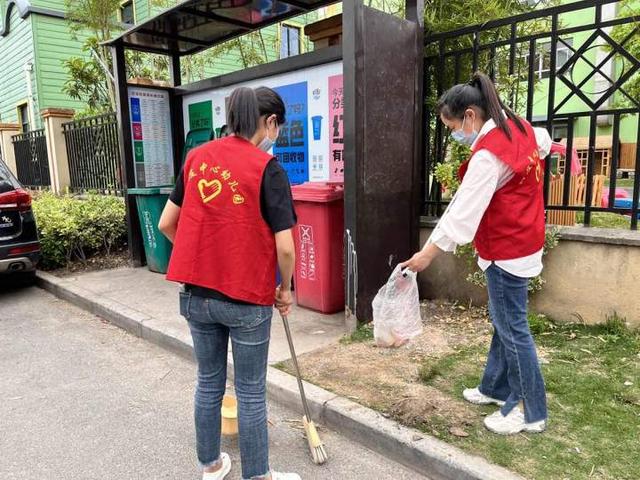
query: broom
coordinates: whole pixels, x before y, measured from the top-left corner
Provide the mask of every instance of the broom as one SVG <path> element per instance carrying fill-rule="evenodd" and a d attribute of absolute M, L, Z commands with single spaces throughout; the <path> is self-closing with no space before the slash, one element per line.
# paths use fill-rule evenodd
<path fill-rule="evenodd" d="M 309 445 L 312 457 L 314 463 L 318 465 L 324 464 L 328 458 L 324 445 L 320 438 L 315 425 L 311 419 L 309 407 L 307 401 L 297 359 L 289 326 L 288 320 L 286 316 L 282 316 L 283 322 L 295 370 L 304 412 L 303 421 L 305 432 Z"/>

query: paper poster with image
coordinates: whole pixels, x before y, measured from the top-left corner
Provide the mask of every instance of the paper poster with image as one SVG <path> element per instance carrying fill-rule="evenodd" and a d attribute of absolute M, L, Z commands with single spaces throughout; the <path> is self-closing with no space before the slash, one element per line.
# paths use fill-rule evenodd
<path fill-rule="evenodd" d="M 192 130 L 206 128 L 213 128 L 213 120 L 212 101 L 207 101 L 190 104 L 188 107 L 189 117 L 189 129 Z"/>
<path fill-rule="evenodd" d="M 323 75 L 309 76 L 308 85 L 308 118 L 309 140 L 309 155 L 308 159 L 309 167 L 309 181 L 316 181 L 321 182 L 329 180 L 329 137 L 328 120 L 329 116 L 328 101 L 328 87 L 327 76 Z"/>
<path fill-rule="evenodd" d="M 309 148 L 307 119 L 308 115 L 307 92 L 307 82 L 293 84 L 277 87 L 273 90 L 278 92 L 285 103 L 287 122 L 281 126 L 279 136 L 273 150 L 274 155 L 287 172 L 291 184 L 300 184 L 309 180 L 309 169 L 308 156 Z"/>
<path fill-rule="evenodd" d="M 343 75 L 330 76 L 328 80 L 329 86 L 329 118 L 330 174 L 330 181 L 344 181 L 344 161 L 343 157 L 344 149 L 344 98 Z"/>
<path fill-rule="evenodd" d="M 135 87 L 128 90 L 129 97 L 130 115 L 137 187 L 145 187 L 164 186 L 173 184 L 175 179 L 173 161 L 173 144 L 171 134 L 171 123 L 169 95 L 167 91 Z"/>
<path fill-rule="evenodd" d="M 284 73 L 190 94 L 183 97 L 183 115 L 185 126 L 190 124 L 191 111 L 196 114 L 200 107 L 195 107 L 195 112 L 189 106 L 211 102 L 212 126 L 218 138 L 225 123 L 228 109 L 228 100 L 232 92 L 239 87 L 256 88 L 262 86 L 272 88 L 282 95 L 286 105 L 288 123 L 283 127 L 281 137 L 274 148 L 273 152 L 288 173 L 293 184 L 307 181 L 318 182 L 328 182 L 331 178 L 331 168 L 334 157 L 341 161 L 342 149 L 341 138 L 343 127 L 338 125 L 338 135 L 334 136 L 332 101 L 329 82 L 329 78 L 336 77 L 332 82 L 338 85 L 337 95 L 342 95 L 342 66 L 340 61 Z M 342 177 L 338 166 L 338 179 Z M 340 101 L 338 108 L 343 105 Z"/>

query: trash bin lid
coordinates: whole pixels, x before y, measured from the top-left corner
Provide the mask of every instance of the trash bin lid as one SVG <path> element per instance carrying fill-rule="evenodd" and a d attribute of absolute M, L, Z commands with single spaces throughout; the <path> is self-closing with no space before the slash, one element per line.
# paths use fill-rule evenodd
<path fill-rule="evenodd" d="M 308 182 L 303 184 L 294 186 L 292 188 L 292 193 L 294 201 L 303 201 L 324 203 L 344 199 L 344 186 L 342 183 L 320 182 Z"/>
<path fill-rule="evenodd" d="M 630 198 L 617 198 L 614 203 L 614 207 L 618 208 L 622 208 L 631 209 L 632 207 L 632 199 Z"/>
<path fill-rule="evenodd" d="M 153 195 L 166 194 L 170 194 L 172 189 L 171 187 L 149 187 L 145 188 L 131 188 L 127 190 L 127 194 L 138 195 Z"/>

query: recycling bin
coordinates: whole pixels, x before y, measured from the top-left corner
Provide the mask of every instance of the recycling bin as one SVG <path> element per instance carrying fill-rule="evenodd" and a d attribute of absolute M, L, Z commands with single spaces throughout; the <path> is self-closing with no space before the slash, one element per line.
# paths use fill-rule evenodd
<path fill-rule="evenodd" d="M 170 187 L 154 187 L 150 188 L 136 188 L 128 189 L 128 194 L 135 195 L 139 219 L 140 224 L 144 241 L 144 249 L 148 267 L 151 271 L 163 274 L 167 272 L 172 246 L 171 242 L 162 234 L 158 228 L 160 217 L 172 190 Z"/>
<path fill-rule="evenodd" d="M 345 296 L 344 287 L 344 249 L 343 245 L 344 213 L 344 188 L 342 184 L 311 182 L 292 187 L 293 197 L 298 219 L 294 232 L 296 251 L 296 266 L 294 280 L 296 287 L 295 292 L 298 305 L 327 314 L 335 313 L 344 309 Z"/>
<path fill-rule="evenodd" d="M 627 210 L 629 215 L 631 215 L 632 206 L 632 202 L 633 202 L 632 198 L 618 198 L 616 199 L 615 200 L 614 207 L 623 209 Z M 640 219 L 640 212 L 638 212 L 638 219 Z"/>

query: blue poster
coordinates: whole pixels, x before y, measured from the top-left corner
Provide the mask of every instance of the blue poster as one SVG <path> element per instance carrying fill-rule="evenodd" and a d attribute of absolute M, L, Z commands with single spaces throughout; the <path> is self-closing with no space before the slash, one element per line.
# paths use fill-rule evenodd
<path fill-rule="evenodd" d="M 141 122 L 140 98 L 136 97 L 131 97 L 130 101 L 131 105 L 131 112 L 132 122 Z"/>
<path fill-rule="evenodd" d="M 308 137 L 307 81 L 275 88 L 285 102 L 287 122 L 281 126 L 279 136 L 273 151 L 275 156 L 286 171 L 292 184 L 299 184 L 309 181 Z"/>

